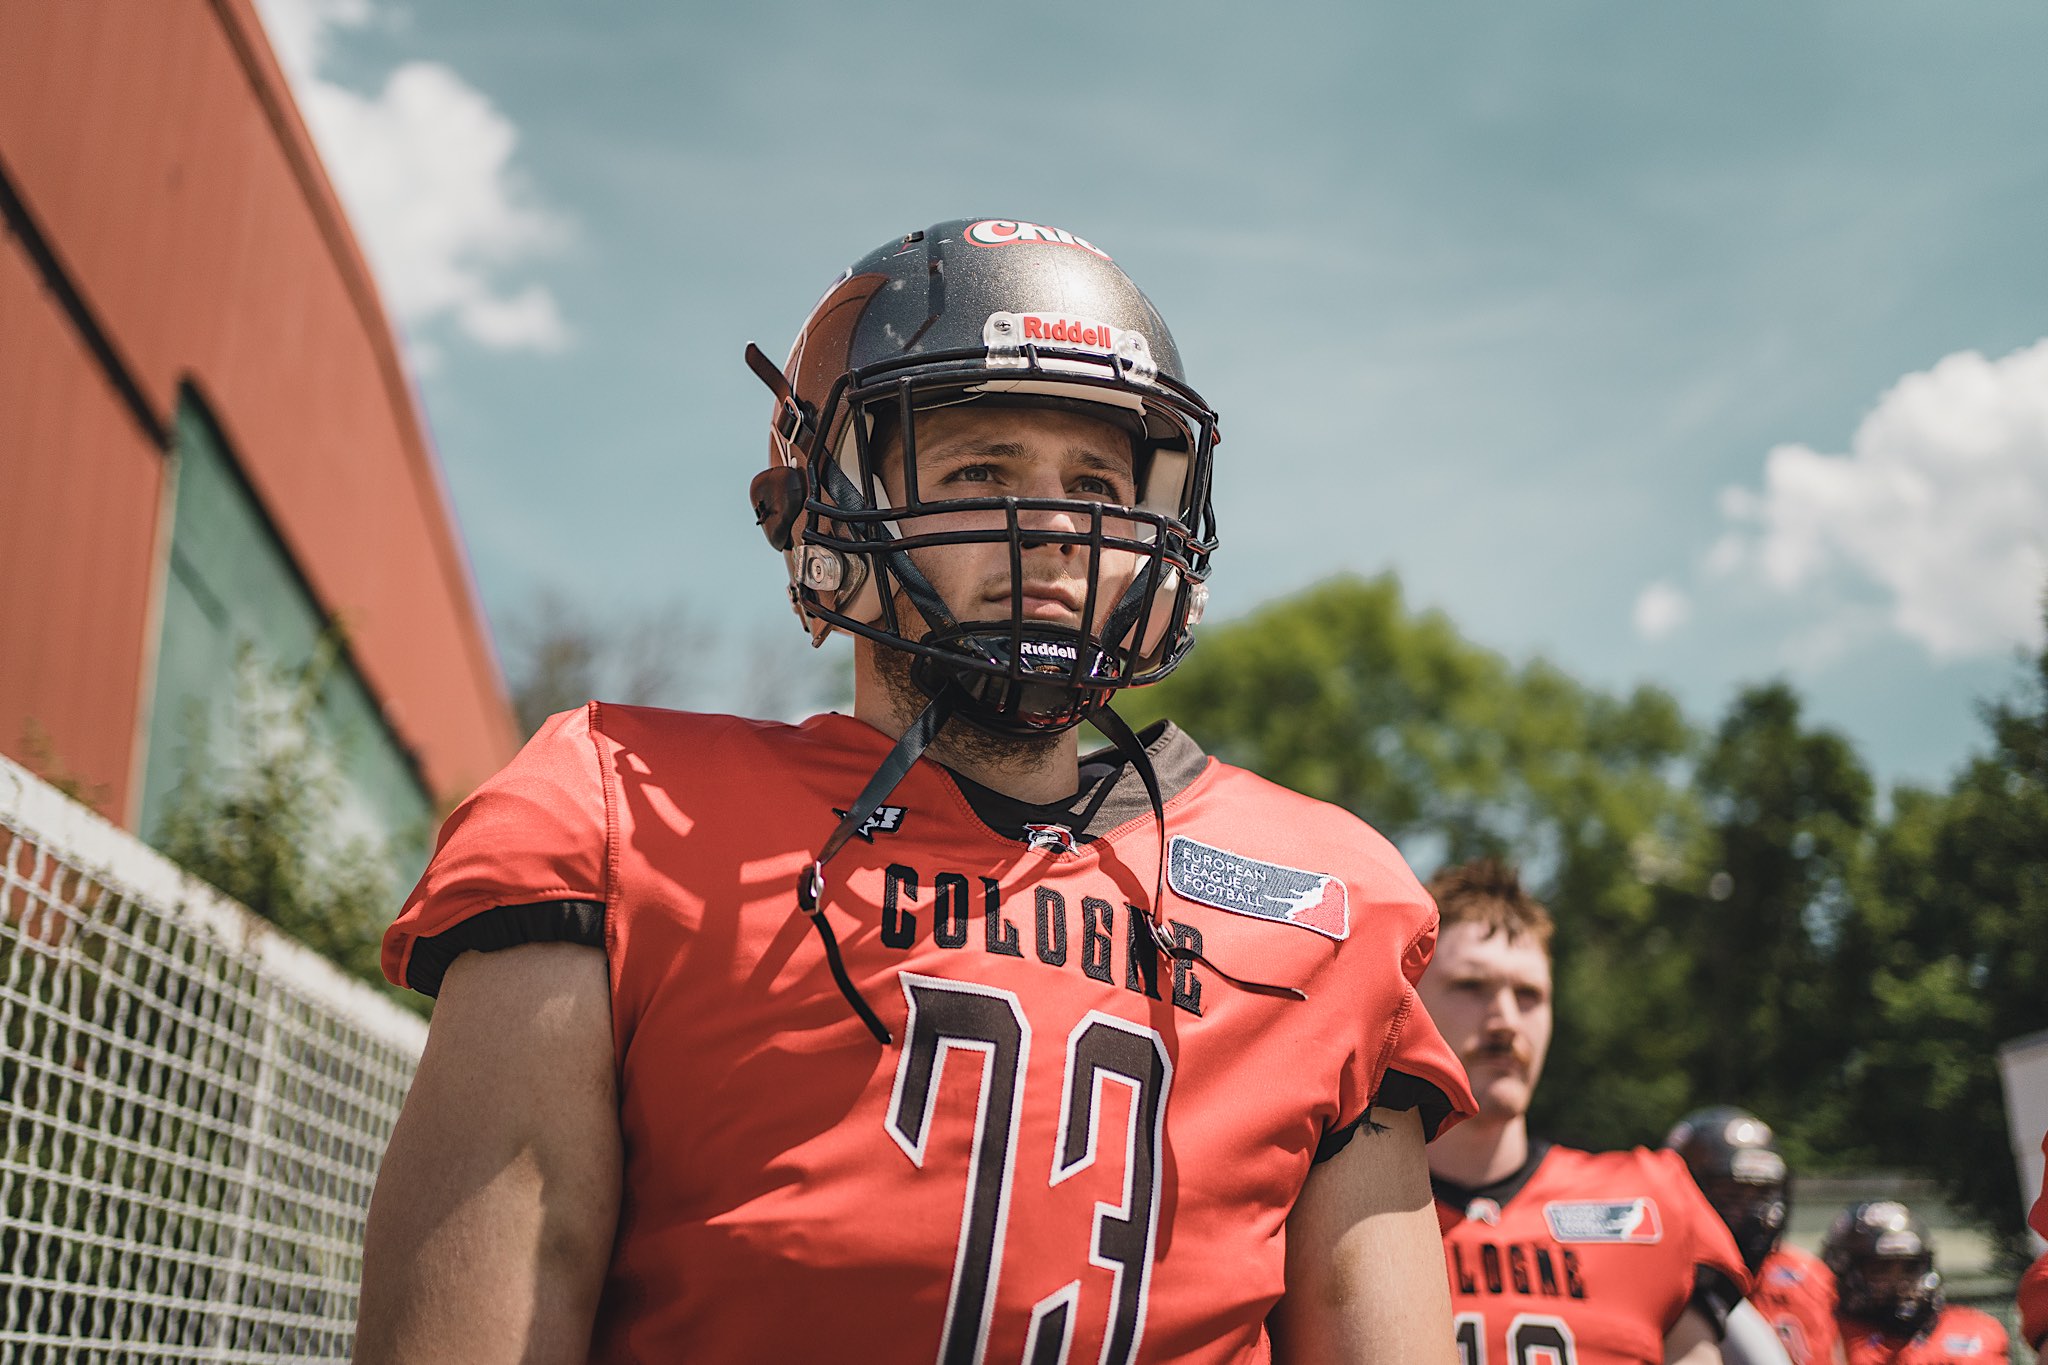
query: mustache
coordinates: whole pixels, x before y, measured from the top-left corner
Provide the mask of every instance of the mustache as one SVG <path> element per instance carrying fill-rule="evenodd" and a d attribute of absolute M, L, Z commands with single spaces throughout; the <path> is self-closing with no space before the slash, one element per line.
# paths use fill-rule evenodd
<path fill-rule="evenodd" d="M 1533 1062 L 1534 1056 L 1533 1050 L 1525 1040 L 1514 1037 L 1498 1037 L 1488 1039 L 1471 1050 L 1468 1057 L 1475 1062 L 1502 1062 L 1514 1064 L 1525 1069 Z"/>

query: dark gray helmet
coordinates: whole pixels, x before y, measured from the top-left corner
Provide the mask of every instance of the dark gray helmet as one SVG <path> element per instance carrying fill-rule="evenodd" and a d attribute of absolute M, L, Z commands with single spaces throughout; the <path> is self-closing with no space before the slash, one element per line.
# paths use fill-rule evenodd
<path fill-rule="evenodd" d="M 781 371 L 751 346 L 748 362 L 776 394 L 768 468 L 751 485 L 756 519 L 789 564 L 791 600 L 817 642 L 836 628 L 912 654 L 912 676 L 930 696 L 954 688 L 960 715 L 981 727 L 1012 734 L 1055 731 L 1078 723 L 1106 704 L 1117 689 L 1159 681 L 1184 657 L 1206 600 L 1208 564 L 1215 542 L 1210 486 L 1216 416 L 1185 381 L 1176 345 L 1154 307 L 1106 253 L 1071 232 L 1016 220 L 984 218 L 947 221 L 888 242 L 853 265 L 811 311 Z M 1128 435 L 1137 494 L 1131 503 L 1035 498 L 926 498 L 916 486 L 916 444 L 920 415 L 966 403 L 1060 408 L 1108 421 Z M 957 620 L 913 559 L 917 550 L 975 541 L 1009 544 L 1013 576 L 1025 550 L 1056 543 L 1088 548 L 1090 565 L 1080 628 L 1027 619 L 1019 587 L 1006 620 Z M 1104 551 L 1132 555 L 1138 568 L 1127 586 L 1102 582 Z M 901 498 L 887 496 L 880 461 L 893 451 L 903 457 Z M 981 513 L 977 527 L 940 529 L 930 517 Z M 924 629 L 899 608 L 904 599 L 914 606 Z"/>
<path fill-rule="evenodd" d="M 1944 1303 L 1940 1274 L 1935 1270 L 1932 1245 L 1924 1222 L 1903 1204 L 1888 1199 L 1851 1204 L 1836 1217 L 1822 1243 L 1820 1257 L 1837 1278 L 1840 1310 L 1844 1315 L 1894 1333 L 1918 1332 L 1938 1315 Z"/>
<path fill-rule="evenodd" d="M 1789 1214 L 1788 1170 L 1769 1126 L 1746 1111 L 1730 1106 L 1715 1106 L 1690 1113 L 1671 1130 L 1663 1145 L 1681 1154 L 1694 1179 L 1727 1225 L 1750 1272 L 1755 1275 L 1782 1237 Z"/>

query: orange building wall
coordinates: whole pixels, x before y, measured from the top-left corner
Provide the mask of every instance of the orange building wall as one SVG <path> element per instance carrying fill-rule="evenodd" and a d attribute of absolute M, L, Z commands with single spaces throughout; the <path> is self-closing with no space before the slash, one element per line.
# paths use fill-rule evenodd
<path fill-rule="evenodd" d="M 124 408 L 10 234 L 0 246 L 0 726 L 0 751 L 21 756 L 50 775 L 77 779 L 112 814 L 126 809 L 137 703 L 144 695 L 144 653 L 165 461 Z"/>
<path fill-rule="evenodd" d="M 0 4 L 0 167 L 11 180 L 163 426 L 168 426 L 182 382 L 204 395 L 280 536 L 323 606 L 344 619 L 356 664 L 438 799 L 458 795 L 500 765 L 516 744 L 515 726 L 414 398 L 368 272 L 247 0 L 71 0 L 56 4 Z M 0 567 L 0 748 L 18 753 L 20 718 L 34 714 L 49 731 L 67 767 L 119 793 L 109 812 L 132 814 L 135 725 L 115 744 L 101 708 L 118 691 L 131 718 L 141 695 L 161 475 L 138 456 L 139 426 L 111 401 L 109 386 L 78 345 L 52 342 L 69 323 L 45 304 L 40 320 L 16 321 L 16 299 L 39 291 L 14 244 L 1 297 L 7 388 L 36 393 L 43 425 L 24 429 L 22 407 L 0 400 Z M 91 481 L 92 498 L 35 506 L 7 494 L 22 470 L 42 486 Z M 78 568 L 78 547 L 109 535 L 123 540 L 104 570 Z M 34 597 L 92 594 L 101 611 L 43 613 Z M 86 572 L 106 575 L 100 587 L 55 581 Z M 32 633 L 15 634 L 33 616 L 37 657 L 21 659 Z M 58 395 L 86 395 L 73 410 Z"/>

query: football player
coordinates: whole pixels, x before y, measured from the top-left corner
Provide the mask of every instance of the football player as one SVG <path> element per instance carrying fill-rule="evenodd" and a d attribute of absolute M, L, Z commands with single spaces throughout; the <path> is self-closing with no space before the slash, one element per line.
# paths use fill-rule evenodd
<path fill-rule="evenodd" d="M 1695 1180 L 1730 1229 L 1752 1279 L 1749 1300 L 1775 1331 L 1794 1365 L 1841 1365 L 1842 1351 L 1835 1322 L 1835 1287 L 1833 1275 L 1819 1259 L 1782 1240 L 1790 1209 L 1787 1167 L 1769 1126 L 1742 1109 L 1724 1106 L 1698 1110 L 1678 1122 L 1664 1143 L 1682 1157 Z"/>
<path fill-rule="evenodd" d="M 1552 1037 L 1551 918 L 1504 863 L 1485 859 L 1444 870 L 1429 885 L 1443 916 L 1438 950 L 1422 979 L 1422 1000 L 1466 1068 L 1479 1106 L 1479 1115 L 1430 1146 L 1429 1162 L 1451 1283 L 1458 1345 L 1463 1365 L 1646 1365 L 1721 1361 L 1719 1341 L 1726 1316 L 1741 1298 L 1748 1274 L 1730 1234 L 1673 1152 L 1584 1153 L 1530 1137 L 1526 1119 Z"/>
<path fill-rule="evenodd" d="M 2008 1360 L 2006 1331 L 1994 1317 L 1967 1306 L 1946 1304 L 1926 1226 L 1907 1206 L 1889 1199 L 1852 1204 L 1835 1217 L 1821 1245 L 1821 1257 L 1837 1280 L 1840 1330 L 1849 1365 L 2003 1365 Z"/>
<path fill-rule="evenodd" d="M 1413 994 L 1436 937 L 1435 910 L 1392 846 L 1348 814 L 1213 760 L 1170 724 L 1135 736 L 1110 707 L 1120 691 L 1164 678 L 1190 648 L 1216 541 L 1209 491 L 1217 427 L 1155 309 L 1104 250 L 1069 231 L 1014 219 L 951 220 L 889 240 L 842 274 L 807 318 L 782 367 L 749 346 L 747 363 L 773 393 L 769 465 L 750 486 L 755 519 L 785 562 L 789 597 L 811 637 L 854 636 L 855 709 L 790 725 L 595 703 L 556 717 L 445 823 L 436 854 L 384 944 L 389 978 L 439 997 L 427 1048 L 378 1180 L 365 1252 L 360 1358 L 381 1361 L 1254 1361 L 1281 1342 L 1291 1359 L 1449 1363 L 1450 1319 L 1423 1144 L 1473 1107 L 1463 1074 Z M 1081 754 L 1083 720 L 1113 747 Z"/>
<path fill-rule="evenodd" d="M 2019 1285 L 2018 1304 L 2023 1338 L 2037 1353 L 2037 1365 L 2048 1365 L 2048 1254 L 2043 1254 L 2023 1274 Z M 2043 1188 L 2029 1213 L 2029 1225 L 2038 1236 L 2048 1241 L 2048 1164 L 2044 1164 Z M 2043 1161 L 2048 1163 L 2048 1135 L 2043 1135 Z"/>

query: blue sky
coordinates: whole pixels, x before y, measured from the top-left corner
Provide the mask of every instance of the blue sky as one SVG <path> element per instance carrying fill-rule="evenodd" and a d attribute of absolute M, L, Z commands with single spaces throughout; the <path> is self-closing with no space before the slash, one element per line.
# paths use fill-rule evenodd
<path fill-rule="evenodd" d="M 1974 700 L 2014 685 L 2048 568 L 2048 152 L 2048 9 L 2031 0 L 1811 3 L 1302 4 L 721 5 L 508 0 L 262 0 L 264 13 L 414 354 L 426 407 L 487 606 L 501 624 L 543 589 L 613 614 L 675 607 L 718 632 L 730 659 L 800 637 L 781 600 L 780 566 L 747 519 L 744 486 L 765 459 L 766 395 L 739 362 L 748 339 L 778 356 L 830 277 L 885 237 L 962 213 L 1022 217 L 1075 230 L 1116 255 L 1171 321 L 1193 380 L 1224 416 L 1214 610 L 1225 617 L 1336 572 L 1398 570 L 1414 603 L 1443 607 L 1472 638 L 1519 658 L 1539 652 L 1603 687 L 1657 681 L 1710 721 L 1743 681 L 1786 675 L 1886 778 L 1940 779 L 1981 740 Z M 737 662 L 680 703 L 735 705 L 747 670 Z"/>

